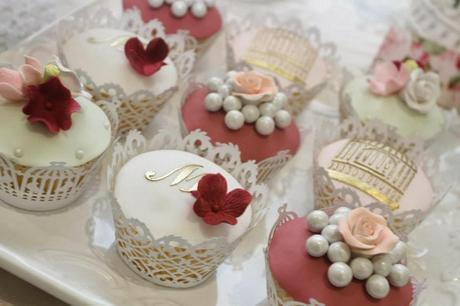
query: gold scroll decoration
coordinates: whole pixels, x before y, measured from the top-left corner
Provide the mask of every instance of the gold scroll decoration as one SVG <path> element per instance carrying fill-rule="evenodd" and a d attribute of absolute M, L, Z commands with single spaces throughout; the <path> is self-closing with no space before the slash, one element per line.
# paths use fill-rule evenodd
<path fill-rule="evenodd" d="M 329 177 L 346 184 L 355 187 L 385 204 L 392 210 L 398 209 L 400 206 L 399 202 L 401 198 L 417 172 L 417 166 L 407 155 L 385 144 L 368 140 L 353 139 L 348 142 L 332 160 L 328 168 Z"/>
<path fill-rule="evenodd" d="M 198 170 L 204 167 L 202 165 L 194 164 L 190 164 L 172 170 L 163 175 L 159 175 L 155 170 L 150 170 L 145 172 L 144 177 L 148 180 L 154 182 L 161 181 L 166 179 L 170 177 L 174 177 L 173 181 L 170 184 L 170 186 L 175 186 L 181 184 L 182 182 L 186 182 L 196 180 L 206 173 L 196 173 L 197 169 Z M 190 188 L 180 188 L 179 190 L 183 192 L 190 192 L 197 189 L 198 182 L 194 182 L 196 183 Z"/>
<path fill-rule="evenodd" d="M 263 28 L 257 32 L 248 49 L 243 56 L 243 60 L 254 66 L 269 70 L 295 83 L 304 85 L 309 74 L 318 56 L 318 52 L 311 45 L 307 39 L 291 31 L 285 29 Z"/>

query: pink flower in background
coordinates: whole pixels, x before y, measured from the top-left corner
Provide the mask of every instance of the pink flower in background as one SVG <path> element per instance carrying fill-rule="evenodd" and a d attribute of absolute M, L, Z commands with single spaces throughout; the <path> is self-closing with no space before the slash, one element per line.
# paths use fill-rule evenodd
<path fill-rule="evenodd" d="M 429 63 L 430 59 L 430 55 L 423 47 L 421 43 L 414 42 L 411 47 L 409 57 L 414 59 L 414 60 L 418 61 L 424 65 L 422 66 L 425 66 Z"/>
<path fill-rule="evenodd" d="M 25 99 L 24 91 L 26 86 L 31 85 L 37 85 L 43 81 L 42 73 L 43 67 L 41 63 L 36 59 L 32 57 L 25 56 L 25 63 L 16 71 L 11 69 L 5 68 L 0 68 L 0 95 L 3 99 L 8 101 L 13 102 L 21 101 Z"/>
<path fill-rule="evenodd" d="M 432 70 L 438 72 L 441 78 L 442 84 L 449 84 L 452 78 L 460 73 L 458 66 L 457 67 L 460 57 L 457 53 L 450 50 L 448 50 L 439 55 L 432 56 L 430 62 Z"/>
<path fill-rule="evenodd" d="M 388 32 L 384 39 L 377 56 L 378 59 L 387 60 L 392 60 L 404 58 L 408 56 L 410 51 L 411 45 L 411 37 L 410 33 L 406 30 L 401 28 L 396 27 L 392 27 Z"/>
<path fill-rule="evenodd" d="M 396 93 L 403 88 L 408 81 L 410 73 L 408 69 L 403 65 L 399 65 L 399 66 L 392 62 L 384 62 L 380 63 L 377 63 L 374 70 L 374 74 L 369 81 L 370 89 L 374 94 L 383 96 L 387 96 Z"/>

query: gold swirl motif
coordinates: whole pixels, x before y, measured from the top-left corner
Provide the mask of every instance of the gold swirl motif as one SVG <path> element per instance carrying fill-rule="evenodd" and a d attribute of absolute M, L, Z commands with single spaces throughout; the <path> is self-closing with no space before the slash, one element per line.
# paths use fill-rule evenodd
<path fill-rule="evenodd" d="M 291 31 L 283 29 L 276 29 L 264 28 L 257 32 L 248 49 L 243 58 L 249 64 L 272 71 L 295 83 L 304 85 L 309 74 L 317 58 L 318 53 L 311 45 L 307 39 Z"/>
<path fill-rule="evenodd" d="M 88 37 L 87 42 L 93 44 L 107 44 L 111 47 L 119 49 L 122 49 L 127 41 L 134 36 L 130 35 L 120 35 L 120 36 L 104 38 Z M 140 41 L 144 44 L 148 43 L 144 38 L 138 37 Z"/>
<path fill-rule="evenodd" d="M 185 181 L 190 181 L 195 180 L 204 175 L 204 173 L 193 175 L 195 171 L 204 167 L 201 165 L 195 164 L 191 164 L 178 168 L 174 169 L 167 173 L 161 176 L 157 176 L 156 171 L 150 170 L 145 172 L 144 177 L 148 180 L 154 182 L 160 181 L 177 174 L 174 179 L 170 184 L 170 186 L 175 186 Z M 197 189 L 198 181 L 190 188 L 180 188 L 179 190 L 183 192 L 191 192 Z"/>
<path fill-rule="evenodd" d="M 392 210 L 397 210 L 400 206 L 399 202 L 405 191 L 413 179 L 417 171 L 417 167 L 413 161 L 408 158 L 406 154 L 402 153 L 387 145 L 375 141 L 354 139 L 348 142 L 332 160 L 327 170 L 331 178 L 356 188 L 364 192 L 385 204 Z"/>

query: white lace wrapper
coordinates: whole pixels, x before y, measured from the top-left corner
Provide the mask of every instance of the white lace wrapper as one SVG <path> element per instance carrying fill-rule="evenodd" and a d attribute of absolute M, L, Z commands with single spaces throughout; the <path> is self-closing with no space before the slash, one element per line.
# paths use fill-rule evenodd
<path fill-rule="evenodd" d="M 86 72 L 81 70 L 76 70 L 86 90 L 92 95 L 96 102 L 116 97 L 119 104 L 119 114 L 120 122 L 118 134 L 123 134 L 132 129 L 142 130 L 147 127 L 155 116 L 161 109 L 164 104 L 179 88 L 181 84 L 186 84 L 188 77 L 194 66 L 195 56 L 196 40 L 183 32 L 170 35 L 165 34 L 164 26 L 157 20 L 153 20 L 147 23 L 143 22 L 139 10 L 135 9 L 126 11 L 121 18 L 116 18 L 110 10 L 102 8 L 96 9 L 92 8 L 80 11 L 64 20 L 59 24 L 57 38 L 58 46 L 61 59 L 66 65 L 66 59 L 62 47 L 68 39 L 83 31 L 95 28 L 107 28 L 124 30 L 132 32 L 145 39 L 149 40 L 155 37 L 161 37 L 168 43 L 170 50 L 168 57 L 174 62 L 178 72 L 178 85 L 168 89 L 157 95 L 147 90 L 140 90 L 128 95 L 119 84 L 112 83 L 96 84 Z"/>
<path fill-rule="evenodd" d="M 283 150 L 278 152 L 275 156 L 270 157 L 256 163 L 257 167 L 257 182 L 260 183 L 267 182 L 280 171 L 293 156 L 288 150 Z M 193 80 L 185 91 L 184 95 L 182 99 L 182 105 L 184 104 L 188 96 L 196 90 L 203 87 L 205 85 Z M 188 131 L 186 127 L 182 116 L 182 112 L 179 112 L 179 120 L 181 132 L 183 136 L 187 135 L 188 133 L 193 131 Z M 205 134 L 205 132 L 198 130 L 196 131 Z M 237 145 L 237 149 L 239 149 Z M 237 157 L 240 158 L 240 156 Z"/>
<path fill-rule="evenodd" d="M 405 241 L 407 236 L 416 226 L 422 222 L 431 211 L 441 200 L 449 190 L 451 182 L 449 182 L 439 174 L 439 158 L 429 151 L 424 149 L 423 143 L 403 138 L 396 132 L 394 128 L 388 126 L 377 120 L 371 120 L 365 124 L 354 118 L 348 118 L 341 123 L 338 129 L 332 129 L 324 124 L 320 124 L 316 127 L 316 131 L 313 156 L 314 160 L 313 179 L 314 183 L 315 207 L 319 209 L 338 204 L 346 204 L 355 207 L 359 207 L 364 206 L 384 216 L 393 225 L 392 230 Z M 385 204 L 378 202 L 372 203 L 365 205 L 361 202 L 356 191 L 349 187 L 335 188 L 333 181 L 325 169 L 317 165 L 318 156 L 322 148 L 329 144 L 344 138 L 357 138 L 369 140 L 374 140 L 390 146 L 400 152 L 405 152 L 409 158 L 415 161 L 423 170 L 433 187 L 434 193 L 430 208 L 426 210 L 416 209 L 399 213 L 393 211 Z"/>
<path fill-rule="evenodd" d="M 267 289 L 268 301 L 270 306 L 334 306 L 332 305 L 328 305 L 318 300 L 313 297 L 309 299 L 309 303 L 306 304 L 301 302 L 295 301 L 284 292 L 280 295 L 280 289 L 273 277 L 268 262 L 268 250 L 265 251 L 266 269 Z M 269 247 L 275 233 L 278 228 L 284 224 L 298 218 L 296 213 L 287 211 L 287 204 L 285 204 L 278 209 L 279 216 L 270 233 L 268 244 Z M 424 288 L 424 282 L 411 277 L 411 281 L 413 290 L 412 301 L 409 306 L 416 306 L 420 294 Z M 357 206 L 350 204 L 332 206 L 325 209 L 328 214 L 333 212 L 339 206 L 345 206 L 351 208 L 356 208 Z M 389 220 L 390 227 L 394 228 L 396 224 L 391 224 L 397 220 Z M 338 291 L 331 294 L 341 294 Z"/>
<path fill-rule="evenodd" d="M 12 161 L 4 155 L 0 153 L 0 199 L 15 207 L 32 211 L 48 211 L 62 208 L 76 200 L 89 186 L 93 178 L 98 172 L 106 154 L 111 146 L 109 145 L 105 152 L 93 160 L 88 162 L 84 165 L 73 167 L 66 166 L 64 162 L 55 161 L 50 163 L 48 167 L 29 167 L 23 166 Z M 109 119 L 113 133 L 117 130 L 119 124 L 116 106 L 105 101 L 101 101 L 100 106 L 104 111 Z"/>
<path fill-rule="evenodd" d="M 304 86 L 290 82 L 291 84 L 287 86 L 281 86 L 279 78 L 275 77 L 275 80 L 281 90 L 287 94 L 289 99 L 289 111 L 296 117 L 316 95 L 325 87 L 335 71 L 337 58 L 335 44 L 331 42 L 322 42 L 321 35 L 319 29 L 315 27 L 305 27 L 299 19 L 291 19 L 285 22 L 281 21 L 274 15 L 262 16 L 264 17 L 251 15 L 235 20 L 229 21 L 226 30 L 227 60 L 227 65 L 229 69 L 238 70 L 252 70 L 251 65 L 245 61 L 236 58 L 234 46 L 237 38 L 241 35 L 250 31 L 264 28 L 281 29 L 290 31 L 306 39 L 317 52 L 320 57 L 324 60 L 327 68 L 326 79 L 321 83 L 308 90 Z"/>
<path fill-rule="evenodd" d="M 231 253 L 248 232 L 252 230 L 263 218 L 267 209 L 267 187 L 256 183 L 257 168 L 253 162 L 241 162 L 238 149 L 232 145 L 219 144 L 215 147 L 204 133 L 193 132 L 183 138 L 172 132 L 162 130 L 150 140 L 146 140 L 139 132 L 135 131 L 128 132 L 125 143 L 117 143 L 114 147 L 107 170 L 107 182 L 110 190 L 113 194 L 116 177 L 119 171 L 124 164 L 135 156 L 148 151 L 166 149 L 182 150 L 199 155 L 219 165 L 237 179 L 241 185 L 253 195 L 253 200 L 249 206 L 252 210 L 252 218 L 249 226 L 245 233 L 233 242 L 229 244 L 223 237 L 216 237 L 197 244 L 191 244 L 187 240 L 177 236 L 155 237 L 141 220 L 126 218 L 115 198 L 111 195 L 106 198 L 112 205 L 116 235 L 116 245 L 121 258 L 133 271 L 145 279 L 159 285 L 176 288 L 185 288 L 195 286 L 205 281 Z"/>
<path fill-rule="evenodd" d="M 412 1 L 410 9 L 410 24 L 417 34 L 449 49 L 460 52 L 460 27 L 458 21 L 460 18 L 460 8 L 454 8 L 454 1 L 418 0 L 420 1 Z"/>

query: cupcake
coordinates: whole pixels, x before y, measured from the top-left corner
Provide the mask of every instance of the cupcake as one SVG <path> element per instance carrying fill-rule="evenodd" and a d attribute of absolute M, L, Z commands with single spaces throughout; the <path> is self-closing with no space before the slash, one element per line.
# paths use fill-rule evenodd
<path fill-rule="evenodd" d="M 103 154 L 109 146 L 112 138 L 112 129 L 111 122 L 103 110 L 90 101 L 82 92 L 79 81 L 75 74 L 63 66 L 57 58 L 45 65 L 33 57 L 25 56 L 25 63 L 16 69 L 0 68 L 0 125 L 4 126 L 0 143 L 0 150 L 2 162 L 0 167 L 3 177 L 0 199 L 14 206 L 30 210 L 50 210 L 62 207 L 74 200 L 84 191 L 98 167 Z"/>
<path fill-rule="evenodd" d="M 460 8 L 457 1 L 446 1 L 423 0 L 419 1 L 411 1 L 409 17 L 409 26 L 405 28 L 393 26 L 386 36 L 377 56 L 377 60 L 395 60 L 406 57 L 411 57 L 421 62 L 431 71 L 438 73 L 440 77 L 442 85 L 442 93 L 439 103 L 442 107 L 449 109 L 455 108 L 460 113 L 460 25 L 458 21 L 460 17 Z"/>
<path fill-rule="evenodd" d="M 220 159 L 219 154 L 215 155 L 217 149 L 222 155 L 225 146 L 214 149 L 203 134 L 193 134 L 181 140 L 158 134 L 145 146 L 145 139 L 133 132 L 128 134 L 125 146 L 121 144 L 116 145 L 108 171 L 110 188 L 113 193 L 112 199 L 116 234 L 116 245 L 120 256 L 131 269 L 142 277 L 154 283 L 169 287 L 182 288 L 193 287 L 205 281 L 230 254 L 247 232 L 255 226 L 262 217 L 265 210 L 264 195 L 264 187 L 255 185 L 255 167 L 253 163 L 245 164 L 233 158 L 232 167 L 237 166 L 232 176 L 228 171 L 207 158 Z M 184 150 L 187 142 L 194 143 L 199 139 L 199 147 L 208 147 L 206 158 Z M 252 182 L 245 180 L 253 176 Z M 148 152 L 147 147 L 154 150 Z"/>
<path fill-rule="evenodd" d="M 267 276 L 270 305 L 329 305 L 341 305 L 345 306 L 366 305 L 411 306 L 415 302 L 418 292 L 413 286 L 409 270 L 405 265 L 407 247 L 393 231 L 386 220 L 381 216 L 364 207 L 355 208 L 342 207 L 329 211 L 330 215 L 322 210 L 313 211 L 306 217 L 298 217 L 292 213 L 282 212 L 280 218 L 272 231 L 266 252 L 267 262 Z"/>
<path fill-rule="evenodd" d="M 439 77 L 435 72 L 424 71 L 424 66 L 419 62 L 410 59 L 402 62 L 383 62 L 377 64 L 371 76 L 359 77 L 345 84 L 341 94 L 342 101 L 341 106 L 342 117 L 355 116 L 365 122 L 369 120 L 376 119 L 396 128 L 403 137 L 415 137 L 427 141 L 432 139 L 443 130 L 445 121 L 442 111 L 437 104 L 441 94 L 441 85 Z"/>
<path fill-rule="evenodd" d="M 427 215 L 440 200 L 448 189 L 451 183 L 443 180 L 438 168 L 439 162 L 438 157 L 423 149 L 422 143 L 408 140 L 402 137 L 389 127 L 380 122 L 371 121 L 366 124 L 348 118 L 335 133 L 318 131 L 315 139 L 314 176 L 315 207 L 322 208 L 345 202 L 358 206 L 367 205 L 377 205 L 383 216 L 394 219 L 399 233 L 410 233 Z"/>
<path fill-rule="evenodd" d="M 259 168 L 259 182 L 267 179 L 283 166 L 297 151 L 300 145 L 300 136 L 299 131 L 290 113 L 287 109 L 287 96 L 279 90 L 273 78 L 269 75 L 254 71 L 229 71 L 225 79 L 214 77 L 208 80 L 207 84 L 196 84 L 192 86 L 185 98 L 182 106 L 181 115 L 182 128 L 185 135 L 194 130 L 205 131 L 213 143 L 229 143 L 239 146 L 242 161 L 254 160 Z"/>
<path fill-rule="evenodd" d="M 215 5 L 215 0 L 123 0 L 123 7 L 125 11 L 134 8 L 140 10 L 143 20 L 146 22 L 153 20 L 159 20 L 164 26 L 167 34 L 172 34 L 182 31 L 186 31 L 199 42 L 202 49 L 215 37 L 221 29 L 223 24 L 222 17 L 218 9 Z"/>
<path fill-rule="evenodd" d="M 289 100 L 289 109 L 294 116 L 300 113 L 311 99 L 323 88 L 327 81 L 332 60 L 335 55 L 335 46 L 331 43 L 325 43 L 321 42 L 319 31 L 315 28 L 304 28 L 300 23 L 291 27 L 281 24 L 277 26 L 275 21 L 269 19 L 259 22 L 251 19 L 246 22 L 249 26 L 242 26 L 241 20 L 236 20 L 230 23 L 227 31 L 228 65 L 230 69 L 239 70 L 246 68 L 252 69 L 269 74 L 276 79 L 277 84 L 287 93 Z"/>
<path fill-rule="evenodd" d="M 82 78 L 85 90 L 90 93 L 95 101 L 120 99 L 120 133 L 124 133 L 130 129 L 143 129 L 150 123 L 154 116 L 177 89 L 178 73 L 174 62 L 168 57 L 169 49 L 168 44 L 161 38 L 155 38 L 149 41 L 142 39 L 133 33 L 122 30 L 103 28 L 96 28 L 79 33 L 68 39 L 62 47 L 62 53 L 68 66 L 75 70 Z M 107 84 L 117 84 L 113 87 Z"/>

